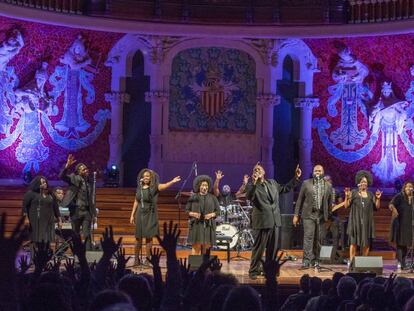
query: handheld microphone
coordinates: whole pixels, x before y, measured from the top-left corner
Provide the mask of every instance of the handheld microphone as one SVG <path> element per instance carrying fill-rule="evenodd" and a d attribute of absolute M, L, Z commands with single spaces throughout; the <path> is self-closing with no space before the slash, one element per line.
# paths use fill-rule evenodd
<path fill-rule="evenodd" d="M 140 184 L 142 184 L 144 180 L 144 178 L 141 178 L 139 181 Z"/>
<path fill-rule="evenodd" d="M 195 161 L 194 164 L 195 176 L 198 176 L 197 165 L 197 164 Z"/>

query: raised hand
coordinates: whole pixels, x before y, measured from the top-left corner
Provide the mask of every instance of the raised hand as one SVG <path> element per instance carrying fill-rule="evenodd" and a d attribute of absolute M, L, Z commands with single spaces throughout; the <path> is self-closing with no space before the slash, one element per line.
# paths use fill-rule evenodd
<path fill-rule="evenodd" d="M 278 257 L 277 254 L 279 253 L 279 249 L 278 249 L 274 258 L 269 258 L 271 257 L 266 256 L 266 261 L 261 260 L 263 267 L 266 279 L 270 281 L 275 281 L 277 276 L 279 276 L 281 266 L 286 263 L 286 260 L 281 261 L 281 259 L 284 253 L 282 252 Z"/>
<path fill-rule="evenodd" d="M 376 199 L 380 199 L 381 197 L 383 192 L 378 189 L 377 189 L 375 193 L 375 197 Z"/>
<path fill-rule="evenodd" d="M 181 232 L 178 228 L 178 224 L 173 225 L 173 221 L 170 221 L 168 227 L 166 222 L 164 222 L 163 227 L 164 228 L 163 232 L 163 236 L 162 240 L 158 234 L 156 237 L 159 243 L 164 249 L 167 253 L 171 253 L 173 252 L 175 254 L 177 243 L 179 237 Z"/>
<path fill-rule="evenodd" d="M 55 258 L 54 257 L 53 262 L 48 262 L 46 266 L 46 270 L 48 271 L 55 272 L 60 272 L 61 260 L 62 259 Z"/>
<path fill-rule="evenodd" d="M 75 162 L 76 164 L 76 160 L 72 154 L 69 154 L 67 160 L 65 167 L 67 168 L 71 167 Z"/>
<path fill-rule="evenodd" d="M 114 239 L 113 228 L 112 226 L 109 226 L 109 230 L 107 226 L 105 229 L 105 232 L 103 233 L 103 237 L 100 239 L 103 251 L 105 257 L 105 254 L 108 258 L 112 257 L 114 253 L 116 253 L 118 249 L 119 249 L 122 242 L 122 237 L 120 237 L 116 243 Z"/>
<path fill-rule="evenodd" d="M 124 248 L 120 248 L 115 255 L 115 259 L 117 260 L 117 270 L 122 272 L 126 270 L 125 269 L 127 263 L 131 257 L 131 256 L 126 257 L 125 254 L 125 250 Z"/>
<path fill-rule="evenodd" d="M 75 264 L 75 260 L 70 258 L 66 258 L 64 265 L 67 276 L 73 281 L 76 281 L 76 275 Z"/>
<path fill-rule="evenodd" d="M 345 187 L 344 189 L 345 199 L 350 199 L 351 197 L 351 191 L 349 187 Z"/>
<path fill-rule="evenodd" d="M 146 257 L 148 261 L 149 262 L 150 262 L 153 267 L 159 267 L 159 265 L 160 259 L 163 253 L 160 248 L 155 248 L 155 247 L 150 249 L 150 257 Z"/>
<path fill-rule="evenodd" d="M 211 262 L 210 265 L 210 270 L 213 271 L 221 271 L 222 265 L 218 257 L 214 257 Z"/>
<path fill-rule="evenodd" d="M 216 178 L 217 180 L 221 180 L 224 176 L 224 173 L 223 175 L 222 171 L 219 170 L 215 172 Z"/>
<path fill-rule="evenodd" d="M 191 267 L 189 263 L 187 263 L 187 258 L 180 258 L 179 261 L 180 267 L 180 271 L 181 277 L 184 282 L 184 284 L 187 284 L 191 277 L 191 273 L 190 268 Z M 186 287 L 185 285 L 184 289 Z"/>
<path fill-rule="evenodd" d="M 298 164 L 295 170 L 295 175 L 296 179 L 299 179 L 301 177 L 302 173 L 301 168 L 300 170 L 299 164 Z"/>
<path fill-rule="evenodd" d="M 172 183 L 176 183 L 181 181 L 181 180 L 180 176 L 176 176 L 172 181 Z"/>
<path fill-rule="evenodd" d="M 89 238 L 88 236 L 85 240 L 85 242 L 82 242 L 81 237 L 80 235 L 72 231 L 70 247 L 72 251 L 73 254 L 76 255 L 79 259 L 86 258 L 86 244 Z"/>
<path fill-rule="evenodd" d="M 30 262 L 28 258 L 28 256 L 21 256 L 19 259 L 19 264 L 20 272 L 21 274 L 25 274 L 28 270 L 30 267 Z"/>
<path fill-rule="evenodd" d="M 34 253 L 33 261 L 35 266 L 35 270 L 37 273 L 41 273 L 46 267 L 47 263 L 52 259 L 53 253 L 50 247 L 50 243 L 48 242 L 37 242 L 36 245 Z"/>

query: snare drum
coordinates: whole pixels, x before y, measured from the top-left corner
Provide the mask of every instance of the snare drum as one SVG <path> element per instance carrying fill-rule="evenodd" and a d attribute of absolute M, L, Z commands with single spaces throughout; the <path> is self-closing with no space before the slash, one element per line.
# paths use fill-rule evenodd
<path fill-rule="evenodd" d="M 230 243 L 230 248 L 232 249 L 236 246 L 239 236 L 237 227 L 234 226 L 230 224 L 222 224 L 216 227 L 216 235 L 220 236 L 218 235 L 229 237 L 232 239 Z M 226 250 L 226 246 L 216 246 L 221 249 Z"/>

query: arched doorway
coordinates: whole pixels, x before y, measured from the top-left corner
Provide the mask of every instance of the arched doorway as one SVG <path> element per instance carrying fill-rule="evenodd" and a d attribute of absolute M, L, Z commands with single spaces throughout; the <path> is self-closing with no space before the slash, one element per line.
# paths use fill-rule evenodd
<path fill-rule="evenodd" d="M 126 91 L 130 96 L 130 103 L 124 105 L 123 124 L 123 137 L 122 158 L 124 165 L 124 186 L 134 187 L 137 185 L 136 178 L 138 172 L 143 168 L 147 167 L 150 156 L 150 139 L 149 139 L 151 127 L 151 105 L 145 102 L 145 92 L 149 90 L 149 86 L 150 82 L 149 77 L 144 75 L 144 57 L 141 51 L 137 51 L 134 55 L 132 62 L 132 73 L 130 77 L 126 78 Z"/>

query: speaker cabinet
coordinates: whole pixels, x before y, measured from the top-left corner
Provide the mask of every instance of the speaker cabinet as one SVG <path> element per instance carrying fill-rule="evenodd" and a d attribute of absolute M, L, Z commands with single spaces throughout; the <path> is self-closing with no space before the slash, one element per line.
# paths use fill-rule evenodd
<path fill-rule="evenodd" d="M 335 251 L 333 246 L 322 245 L 320 251 L 319 256 L 319 260 L 326 263 L 333 263 L 335 254 Z"/>
<path fill-rule="evenodd" d="M 383 271 L 383 258 L 380 256 L 355 256 L 351 264 L 351 272 L 358 272 L 356 273 L 365 272 L 374 273 L 378 275 L 382 275 Z"/>

